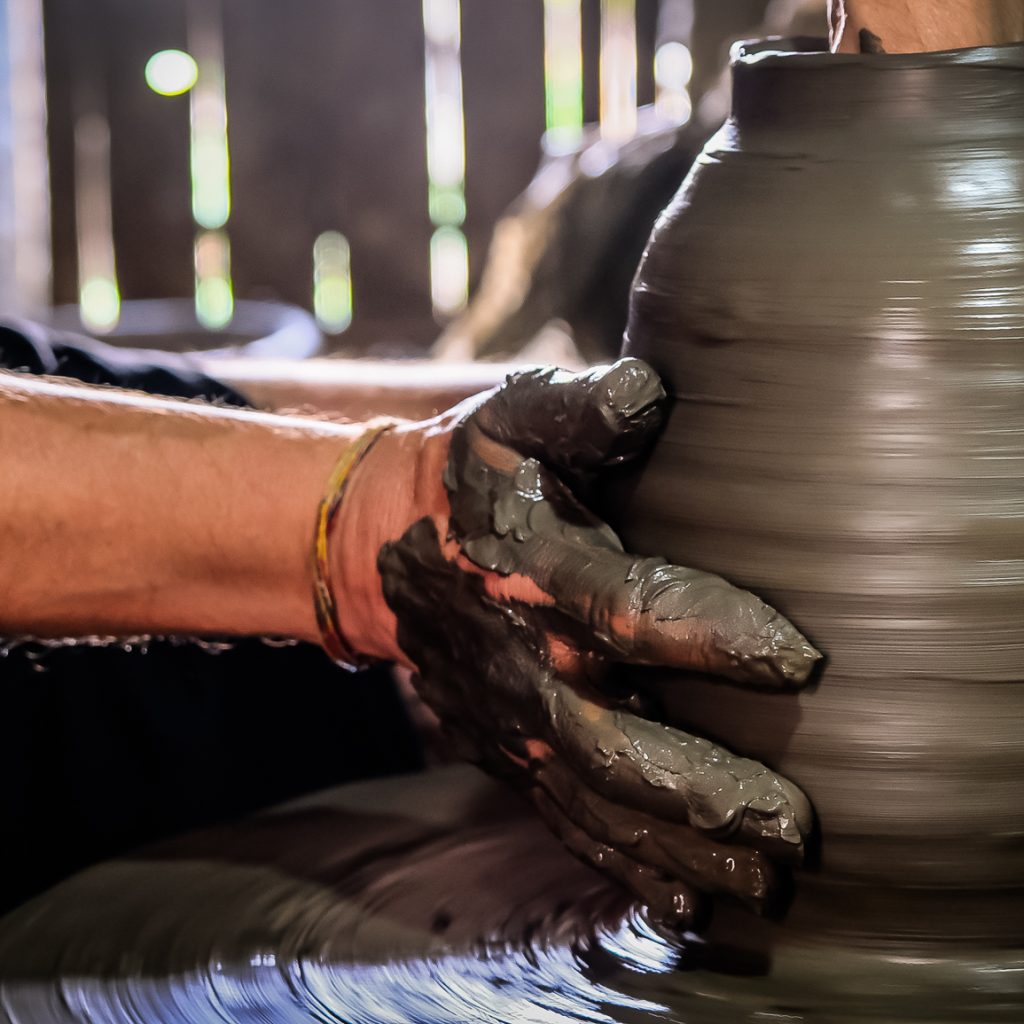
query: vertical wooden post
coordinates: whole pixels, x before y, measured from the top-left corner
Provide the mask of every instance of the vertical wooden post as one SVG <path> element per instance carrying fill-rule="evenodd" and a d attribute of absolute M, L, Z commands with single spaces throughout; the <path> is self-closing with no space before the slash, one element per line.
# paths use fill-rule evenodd
<path fill-rule="evenodd" d="M 0 0 L 0 314 L 36 314 L 50 304 L 50 249 L 48 167 L 47 162 L 45 84 L 43 58 L 42 12 L 40 0 Z"/>

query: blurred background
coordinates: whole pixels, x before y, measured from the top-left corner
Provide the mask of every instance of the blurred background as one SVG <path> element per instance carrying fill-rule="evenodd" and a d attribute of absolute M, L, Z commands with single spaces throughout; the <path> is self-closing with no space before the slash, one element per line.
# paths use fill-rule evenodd
<path fill-rule="evenodd" d="M 578 235 L 543 268 L 549 277 L 616 245 L 628 265 L 619 275 L 626 283 L 654 214 L 681 179 L 690 158 L 728 112 L 721 74 L 731 41 L 752 34 L 789 31 L 801 16 L 825 30 L 824 0 L 308 0 L 0 0 L 0 312 L 48 318 L 107 338 L 188 335 L 186 346 L 214 346 L 268 333 L 284 320 L 302 325 L 301 339 L 277 354 L 425 355 L 446 326 L 459 319 L 480 282 L 496 223 L 531 183 L 540 162 L 569 161 L 568 177 L 597 178 L 615 166 L 638 134 L 666 140 L 640 154 L 643 167 L 670 146 L 682 154 L 653 187 L 634 175 L 632 195 L 649 200 L 632 242 Z M 628 198 L 600 196 L 575 214 L 585 222 L 611 216 Z M 179 301 L 138 307 L 140 299 Z M 552 244 L 549 230 L 532 247 Z"/>

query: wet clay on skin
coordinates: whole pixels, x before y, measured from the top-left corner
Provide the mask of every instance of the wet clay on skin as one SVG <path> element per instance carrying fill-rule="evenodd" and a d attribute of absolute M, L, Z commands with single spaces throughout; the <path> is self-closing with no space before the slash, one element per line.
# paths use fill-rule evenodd
<path fill-rule="evenodd" d="M 547 369 L 518 375 L 469 415 L 454 431 L 445 480 L 451 506 L 451 527 L 466 563 L 443 551 L 433 522 L 425 519 L 380 553 L 379 565 L 386 600 L 397 616 L 399 644 L 418 669 L 418 689 L 446 726 L 459 753 L 505 777 L 521 776 L 552 826 L 576 854 L 621 880 L 662 918 L 692 923 L 698 907 L 687 887 L 727 894 L 760 909 L 770 897 L 775 873 L 766 857 L 798 863 L 813 818 L 800 790 L 761 765 L 693 735 L 637 716 L 603 698 L 598 654 L 642 664 L 684 664 L 776 690 L 805 681 L 819 655 L 788 622 L 757 599 L 713 576 L 626 554 L 612 531 L 582 507 L 550 465 L 577 482 L 642 451 L 659 425 L 663 392 L 656 376 L 642 362 L 627 360 L 579 377 Z M 509 602 L 491 598 L 481 570 L 531 581 L 536 598 Z"/>

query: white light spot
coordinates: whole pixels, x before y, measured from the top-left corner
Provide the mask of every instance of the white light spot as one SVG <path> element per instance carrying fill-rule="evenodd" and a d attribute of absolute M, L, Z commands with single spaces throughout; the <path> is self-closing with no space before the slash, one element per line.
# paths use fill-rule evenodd
<path fill-rule="evenodd" d="M 188 92 L 196 83 L 198 76 L 198 65 L 192 56 L 182 50 L 170 49 L 155 53 L 148 61 L 145 68 L 145 79 L 150 88 L 159 95 L 168 96 L 176 96 Z"/>

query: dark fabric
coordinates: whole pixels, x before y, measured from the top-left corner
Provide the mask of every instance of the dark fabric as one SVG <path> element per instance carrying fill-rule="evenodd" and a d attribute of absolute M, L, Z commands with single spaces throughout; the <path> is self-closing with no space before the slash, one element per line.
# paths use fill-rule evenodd
<path fill-rule="evenodd" d="M 417 740 L 386 668 L 353 676 L 333 666 L 319 649 L 310 645 L 273 646 L 248 638 L 216 652 L 187 641 L 154 641 L 142 648 L 16 645 L 0 656 L 0 909 L 8 909 L 81 867 L 152 840 L 222 821 L 315 789 L 355 779 L 415 770 L 422 765 Z M 163 354 L 129 360 L 105 346 L 57 335 L 35 325 L 0 326 L 0 367 L 153 391 L 160 394 L 244 404 L 240 395 Z"/>
<path fill-rule="evenodd" d="M 202 398 L 224 404 L 246 406 L 245 399 L 230 387 L 195 370 L 184 357 L 171 353 L 125 350 L 82 336 L 58 331 L 26 321 L 9 319 L 0 323 L 0 368 L 37 374 L 67 377 L 87 383 L 112 385 L 169 397 Z"/>

